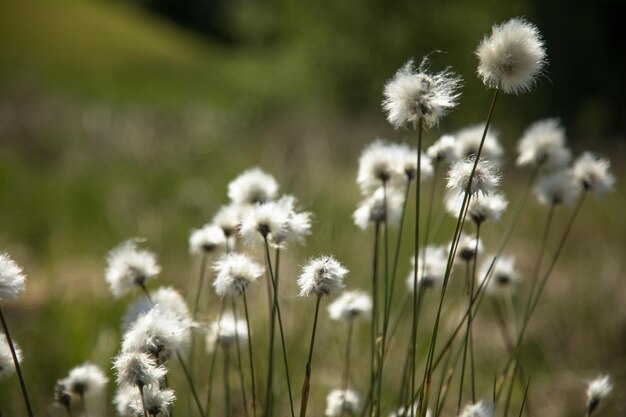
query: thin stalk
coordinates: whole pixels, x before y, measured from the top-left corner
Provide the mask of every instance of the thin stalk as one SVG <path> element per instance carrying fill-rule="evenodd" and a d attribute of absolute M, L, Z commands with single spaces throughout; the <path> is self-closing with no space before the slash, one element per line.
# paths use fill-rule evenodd
<path fill-rule="evenodd" d="M 348 320 L 348 328 L 347 337 L 346 348 L 344 356 L 344 371 L 342 387 L 345 392 L 349 387 L 350 373 L 350 365 L 351 349 L 354 320 L 351 316 Z M 345 395 L 344 398 L 345 401 Z"/>
<path fill-rule="evenodd" d="M 84 392 L 81 392 L 79 396 L 81 406 L 81 410 L 84 417 L 88 417 L 87 411 L 86 408 L 86 404 L 85 399 Z"/>
<path fill-rule="evenodd" d="M 398 406 L 401 407 L 403 404 L 407 410 L 412 404 L 404 404 L 405 399 L 411 399 L 411 394 L 406 392 L 408 390 L 412 392 L 411 381 L 411 374 L 414 374 L 416 370 L 416 364 L 414 360 L 414 349 L 416 349 L 414 342 L 419 325 L 424 296 L 426 288 L 423 280 L 418 282 L 417 291 L 417 308 L 413 310 L 415 317 L 415 327 L 412 324 L 411 335 L 407 349 L 407 353 L 405 361 L 405 372 L 401 383 L 400 396 L 401 401 Z M 416 262 L 415 269 L 417 270 L 418 266 Z"/>
<path fill-rule="evenodd" d="M 422 252 L 424 253 L 429 241 L 430 236 L 432 215 L 437 187 L 438 174 L 439 170 L 439 162 L 435 161 L 433 169 L 433 177 L 431 190 L 429 202 L 428 206 L 426 222 L 424 235 L 424 239 Z"/>
<path fill-rule="evenodd" d="M 534 292 L 538 283 L 541 266 L 547 244 L 549 234 L 556 206 L 553 203 L 550 207 L 543 234 L 539 253 L 537 259 L 533 272 L 532 277 L 533 281 L 529 297 L 529 302 L 526 308 L 528 309 L 530 305 L 530 300 L 534 299 Z"/>
<path fill-rule="evenodd" d="M 377 329 L 378 303 L 378 281 L 377 277 L 378 265 L 378 250 L 380 230 L 380 221 L 375 223 L 373 259 L 372 263 L 372 299 L 373 305 L 372 310 L 371 329 L 370 364 L 370 387 L 369 389 L 371 400 L 372 413 L 376 405 L 375 390 L 376 364 L 376 343 L 378 327 Z"/>
<path fill-rule="evenodd" d="M 214 346 L 209 369 L 209 378 L 207 388 L 207 396 L 205 405 L 206 413 L 206 417 L 210 417 L 210 410 L 212 392 L 213 384 L 213 379 L 216 360 L 218 349 L 217 351 L 217 346 Z M 222 329 L 219 328 L 224 312 L 226 308 L 226 299 L 223 299 L 218 320 L 218 335 Z"/>
<path fill-rule="evenodd" d="M 376 410 L 376 416 L 380 417 L 380 403 L 382 388 L 382 382 L 384 366 L 384 360 L 386 348 L 386 331 L 387 329 L 386 314 L 389 297 L 388 262 L 389 264 L 389 248 L 388 225 L 388 217 L 387 213 L 388 209 L 387 192 L 387 187 L 386 182 L 383 182 L 384 201 L 385 211 L 385 217 L 383 226 L 384 256 L 384 282 L 383 305 L 383 330 L 381 340 L 381 347 L 378 360 L 377 375 L 377 386 L 376 401 L 377 405 Z"/>
<path fill-rule="evenodd" d="M 530 380 L 528 380 L 524 391 L 524 395 L 522 401 L 519 412 L 518 417 L 521 417 L 524 409 L 524 405 L 526 404 L 526 400 L 528 395 L 528 391 L 530 383 Z M 589 413 L 589 417 L 591 414 L 592 413 Z"/>
<path fill-rule="evenodd" d="M 24 401 L 27 411 L 29 417 L 33 417 L 33 414 L 27 390 L 24 380 L 19 362 L 12 339 L 10 335 L 9 329 L 7 324 L 3 312 L 0 306 L 0 318 L 6 339 L 10 349 L 16 372 L 18 378 Z"/>
<path fill-rule="evenodd" d="M 242 398 L 244 411 L 246 416 L 249 416 L 247 401 L 247 397 L 245 387 L 243 371 L 241 355 L 241 348 L 238 334 L 237 330 L 237 326 L 235 324 L 235 337 L 237 356 L 237 363 L 240 382 L 240 387 L 242 394 Z M 235 300 L 236 299 L 232 298 L 232 303 L 233 317 L 236 324 L 238 319 L 237 314 L 237 310 Z"/>
<path fill-rule="evenodd" d="M 316 300 L 316 305 L 315 309 L 313 327 L 311 335 L 311 339 L 309 349 L 308 357 L 305 369 L 305 376 L 302 391 L 301 407 L 300 412 L 300 417 L 305 417 L 306 413 L 310 388 L 311 367 L 314 344 L 315 338 L 318 319 L 319 307 L 321 299 L 321 296 L 318 296 Z"/>
<path fill-rule="evenodd" d="M 437 402 L 434 415 L 436 417 L 440 414 L 440 410 L 443 405 L 442 393 L 446 377 L 449 373 L 453 374 L 454 370 L 449 367 L 450 361 L 452 354 L 450 350 L 446 356 L 446 359 L 444 367 L 442 367 L 440 381 L 437 396 L 438 401 Z M 443 396 L 444 400 L 448 390 L 446 387 L 446 391 Z"/>
<path fill-rule="evenodd" d="M 205 413 L 200 402 L 199 398 L 190 374 L 188 369 L 184 362 L 184 360 L 178 349 L 176 349 L 175 352 L 178 360 L 180 364 L 189 386 L 192 396 L 200 414 L 200 416 L 205 416 Z"/>
<path fill-rule="evenodd" d="M 285 368 L 286 379 L 289 397 L 291 416 L 295 417 L 295 414 L 293 406 L 293 400 L 290 377 L 289 370 L 286 347 L 283 328 L 282 317 L 278 297 L 278 288 L 271 262 L 267 236 L 264 236 L 266 259 L 267 261 L 273 288 L 273 303 L 275 307 L 279 326 L 279 332 L 281 341 L 284 366 Z"/>
<path fill-rule="evenodd" d="M 252 335 L 251 334 L 249 314 L 246 294 L 245 289 L 242 295 L 247 329 L 248 335 L 248 349 L 250 369 L 251 376 L 252 396 L 252 400 L 253 416 L 256 417 L 257 413 L 256 408 L 256 389 L 255 376 L 253 356 Z"/>
<path fill-rule="evenodd" d="M 140 385 L 136 385 L 139 390 L 142 403 L 143 413 L 144 413 L 144 417 L 148 417 L 147 411 L 146 408 L 145 398 L 143 388 L 144 387 Z"/>
<path fill-rule="evenodd" d="M 470 360 L 471 382 L 472 403 L 476 403 L 475 374 L 474 349 L 473 340 L 472 323 L 473 325 L 472 308 L 471 301 L 474 295 L 474 289 L 476 281 L 476 274 L 480 232 L 481 223 L 476 223 L 476 242 L 474 251 L 472 275 L 469 288 L 470 296 L 468 299 L 468 327 L 470 351 Z"/>
<path fill-rule="evenodd" d="M 230 417 L 232 413 L 231 412 L 230 398 L 229 379 L 229 357 L 228 352 L 226 348 L 222 349 L 224 361 L 223 364 L 223 379 L 224 391 L 225 409 L 225 413 L 226 417 Z"/>
<path fill-rule="evenodd" d="M 202 256 L 201 263 L 198 280 L 198 285 L 195 297 L 192 313 L 192 318 L 194 321 L 196 320 L 199 307 L 200 297 L 202 290 L 203 284 L 205 279 L 206 269 L 208 258 L 208 254 L 203 251 Z M 190 347 L 188 357 L 188 361 L 192 380 L 195 380 L 195 366 L 196 336 L 195 332 L 191 332 L 191 338 Z M 189 401 L 187 404 L 188 408 L 190 408 Z"/>
<path fill-rule="evenodd" d="M 465 261 L 465 265 L 466 289 L 468 296 L 468 317 L 464 341 L 463 346 L 463 357 L 461 367 L 460 383 L 456 414 L 459 415 L 461 410 L 464 384 L 468 347 L 469 343 L 468 342 L 469 336 L 470 320 L 469 316 L 471 315 L 471 301 L 472 295 L 470 291 L 470 282 L 471 278 L 470 273 L 470 261 Z"/>

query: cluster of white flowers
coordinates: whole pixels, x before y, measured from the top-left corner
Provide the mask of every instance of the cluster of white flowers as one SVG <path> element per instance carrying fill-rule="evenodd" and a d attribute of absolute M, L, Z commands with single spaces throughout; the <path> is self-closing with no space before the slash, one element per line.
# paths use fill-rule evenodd
<path fill-rule="evenodd" d="M 340 417 L 346 415 L 353 415 L 357 413 L 360 405 L 360 399 L 357 393 L 349 389 L 345 390 L 333 390 L 327 395 L 326 404 L 325 417 Z"/>

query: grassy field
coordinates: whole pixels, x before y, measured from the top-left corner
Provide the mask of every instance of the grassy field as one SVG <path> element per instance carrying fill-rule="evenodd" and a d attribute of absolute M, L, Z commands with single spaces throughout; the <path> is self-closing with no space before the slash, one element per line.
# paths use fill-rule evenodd
<path fill-rule="evenodd" d="M 18 301 L 2 307 L 25 354 L 23 366 L 37 415 L 63 416 L 63 409 L 52 405 L 54 382 L 85 359 L 101 365 L 112 380 L 111 359 L 119 349 L 120 321 L 129 300 L 113 301 L 103 279 L 107 251 L 129 237 L 144 236 L 164 268 L 158 283 L 174 285 L 191 298 L 199 265 L 188 254 L 187 238 L 191 229 L 205 224 L 226 200 L 227 183 L 249 166 L 259 166 L 276 176 L 282 191 L 295 195 L 315 216 L 312 235 L 305 247 L 291 246 L 282 262 L 283 300 L 295 391 L 302 381 L 313 303 L 297 298 L 296 274 L 309 256 L 331 252 L 350 269 L 347 287 L 369 289 L 372 234 L 358 231 L 349 218 L 360 198 L 355 182 L 359 151 L 378 135 L 413 141 L 411 136 L 391 132 L 377 106 L 362 113 L 338 112 L 318 94 L 307 100 L 316 83 L 300 85 L 305 69 L 286 55 L 235 52 L 192 35 L 124 3 L 74 0 L 0 0 L 0 246 L 28 272 L 27 292 Z M 601 200 L 588 199 L 582 210 L 533 320 L 524 346 L 534 415 L 566 416 L 582 415 L 585 382 L 602 372 L 610 372 L 615 380 L 615 394 L 601 416 L 621 416 L 626 413 L 625 286 L 622 281 L 626 235 L 623 141 L 598 148 L 592 140 L 574 143 L 576 155 L 587 148 L 612 158 L 617 190 Z M 317 348 L 309 415 L 322 415 L 327 392 L 339 383 L 344 332 L 323 313 Z M 504 348 L 492 310 L 487 306 L 476 321 L 480 397 L 488 397 Z M 507 153 L 503 190 L 515 206 L 527 174 L 514 168 L 514 146 L 523 126 L 533 121 L 514 118 L 516 97 L 505 97 L 495 116 Z M 522 275 L 531 271 L 546 211 L 531 198 L 517 228 L 509 251 L 516 255 Z M 366 389 L 367 367 L 367 324 L 357 329 L 353 382 L 362 393 Z M 383 391 L 392 399 L 402 366 L 402 348 L 409 326 L 403 322 L 393 349 Z M 15 377 L 0 381 L 0 408 L 5 416 L 25 416 Z M 448 242 L 455 223 L 441 211 L 438 198 L 434 218 L 441 224 L 434 241 Z M 257 328 L 265 326 L 266 299 L 261 285 L 251 299 Z M 512 212 L 484 230 L 486 247 L 495 248 Z M 186 415 L 188 403 L 181 374 L 175 369 L 172 383 L 180 395 L 174 414 Z M 219 302 L 207 291 L 202 321 L 214 320 Z M 469 100 L 471 110 L 449 124 L 456 127 L 467 121 L 469 112 L 479 122 L 486 111 Z M 399 278 L 407 276 L 409 245 L 402 248 Z M 426 135 L 427 144 L 452 128 L 444 125 Z M 555 230 L 562 231 L 568 217 L 565 209 L 557 215 Z M 425 323 L 433 318 L 434 300 L 426 300 Z M 425 350 L 428 332 L 420 333 L 420 349 Z M 196 374 L 203 375 L 209 365 L 201 360 Z M 285 397 L 280 396 L 281 415 L 287 415 Z M 446 315 L 456 316 L 459 306 L 452 305 Z M 559 236 L 555 233 L 548 248 L 554 248 Z M 532 102 L 532 96 L 523 98 L 525 106 Z M 397 299 L 406 292 L 400 284 Z M 267 335 L 257 337 L 262 347 Z M 115 415 L 109 405 L 104 415 Z"/>

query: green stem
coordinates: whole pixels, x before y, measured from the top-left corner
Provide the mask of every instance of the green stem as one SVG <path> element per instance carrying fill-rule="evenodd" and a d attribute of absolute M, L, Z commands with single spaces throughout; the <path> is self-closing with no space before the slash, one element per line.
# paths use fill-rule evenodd
<path fill-rule="evenodd" d="M 247 397 L 245 387 L 243 371 L 241 355 L 241 348 L 239 338 L 237 331 L 237 325 L 235 326 L 235 337 L 237 356 L 237 363 L 240 382 L 240 387 L 242 394 L 242 398 L 244 411 L 246 416 L 250 415 L 248 412 Z M 233 317 L 236 324 L 238 319 L 237 314 L 237 310 L 235 300 L 236 299 L 232 298 L 232 303 Z M 249 333 L 248 336 L 249 339 Z"/>
<path fill-rule="evenodd" d="M 210 417 L 210 410 L 212 392 L 213 384 L 213 379 L 216 360 L 218 350 L 216 344 L 213 349 L 209 371 L 209 377 L 207 389 L 207 396 L 205 405 L 206 413 L 206 417 Z M 218 335 L 221 331 L 220 327 L 222 319 L 226 306 L 226 299 L 223 299 L 218 320 Z"/>
<path fill-rule="evenodd" d="M 479 247 L 480 231 L 481 223 L 476 223 L 476 242 L 474 250 L 473 267 L 469 290 L 470 297 L 468 299 L 468 327 L 470 351 L 470 360 L 471 382 L 472 403 L 476 403 L 475 374 L 474 349 L 473 340 L 472 323 L 473 325 L 472 306 L 471 302 L 474 296 L 474 291 L 476 280 L 476 275 L 478 252 Z"/>
<path fill-rule="evenodd" d="M 373 305 L 372 310 L 371 329 L 370 364 L 370 384 L 369 393 L 371 400 L 371 411 L 374 412 L 376 406 L 375 389 L 376 365 L 376 343 L 377 335 L 378 297 L 378 281 L 377 277 L 378 265 L 378 249 L 380 229 L 380 222 L 376 221 L 374 229 L 374 248 L 372 264 L 372 299 Z"/>
<path fill-rule="evenodd" d="M 231 412 L 230 398 L 229 379 L 229 358 L 227 348 L 222 349 L 224 359 L 223 366 L 223 381 L 224 389 L 225 409 L 225 413 L 226 417 L 230 417 L 232 413 Z"/>
<path fill-rule="evenodd" d="M 302 391 L 301 407 L 300 412 L 300 417 L 305 417 L 306 413 L 310 388 L 311 367 L 314 344 L 315 338 L 318 319 L 319 307 L 321 299 L 321 296 L 317 296 L 313 326 L 310 343 L 308 357 L 305 369 L 305 376 Z"/>
<path fill-rule="evenodd" d="M 249 314 L 246 294 L 244 289 L 243 295 L 242 293 L 246 323 L 248 334 L 248 349 L 250 368 L 251 377 L 252 395 L 252 400 L 253 416 L 256 417 L 257 412 L 256 409 L 256 389 L 255 376 L 253 356 L 252 335 L 251 334 Z"/>
<path fill-rule="evenodd" d="M 147 411 L 146 408 L 145 398 L 143 388 L 144 387 L 140 385 L 136 385 L 139 390 L 142 403 L 143 413 L 144 413 L 144 417 L 148 417 Z"/>

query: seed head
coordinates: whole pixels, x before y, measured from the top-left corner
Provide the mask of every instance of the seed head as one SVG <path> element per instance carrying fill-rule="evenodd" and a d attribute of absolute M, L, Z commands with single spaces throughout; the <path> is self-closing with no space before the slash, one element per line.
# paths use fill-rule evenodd
<path fill-rule="evenodd" d="M 474 196 L 479 192 L 486 196 L 495 191 L 501 180 L 500 175 L 495 164 L 482 157 L 478 162 L 471 182 L 470 195 Z M 447 188 L 461 194 L 467 190 L 475 160 L 471 158 L 470 159 L 460 160 L 453 163 L 448 173 Z"/>
<path fill-rule="evenodd" d="M 337 389 L 330 392 L 327 397 L 325 415 L 327 417 L 340 417 L 344 415 L 352 415 L 357 413 L 360 405 L 360 398 L 356 392 L 348 389 L 346 390 L 337 390 Z"/>
<path fill-rule="evenodd" d="M 69 372 L 69 376 L 65 379 L 69 392 L 79 397 L 85 396 L 96 396 L 102 394 L 108 380 L 100 368 L 88 362 L 73 369 Z"/>
<path fill-rule="evenodd" d="M 285 241 L 293 241 L 303 245 L 306 239 L 311 233 L 311 223 L 313 215 L 312 213 L 303 211 L 298 211 L 297 208 L 298 203 L 296 197 L 289 195 L 284 195 L 276 203 L 287 213 L 286 234 L 277 237 L 282 238 L 282 241 L 274 239 L 274 244 L 278 246 L 284 245 Z"/>
<path fill-rule="evenodd" d="M 161 365 L 157 365 L 156 359 L 145 353 L 141 352 L 122 352 L 114 361 L 114 368 L 117 374 L 117 383 L 143 387 L 149 385 L 158 384 L 165 376 L 167 372 L 166 368 Z"/>
<path fill-rule="evenodd" d="M 366 230 L 370 223 L 381 223 L 386 221 L 389 226 L 395 227 L 399 224 L 404 203 L 404 194 L 396 188 L 387 186 L 386 190 L 381 187 L 376 190 L 372 195 L 363 200 L 353 214 L 354 223 L 361 229 Z"/>
<path fill-rule="evenodd" d="M 420 254 L 418 258 L 417 271 L 417 282 L 419 287 L 428 288 L 441 287 L 445 277 L 445 273 L 447 265 L 448 253 L 447 249 L 443 246 L 428 245 Z M 415 260 L 413 256 L 411 259 L 411 269 L 406 281 L 408 289 L 413 292 L 414 288 Z"/>
<path fill-rule="evenodd" d="M 455 136 L 451 135 L 443 135 L 432 145 L 427 149 L 426 154 L 432 161 L 440 163 L 441 162 L 451 162 L 456 160 L 456 151 L 457 149 Z"/>
<path fill-rule="evenodd" d="M 372 301 L 369 295 L 361 291 L 346 291 L 331 303 L 328 307 L 328 311 L 331 319 L 336 320 L 349 320 L 362 317 L 366 318 L 370 316 L 372 308 Z"/>
<path fill-rule="evenodd" d="M 514 18 L 500 25 L 493 26 L 491 35 L 484 38 L 476 50 L 476 54 L 479 60 L 478 75 L 488 88 L 500 88 L 504 93 L 517 95 L 530 90 L 534 84 L 537 75 L 543 70 L 547 63 L 544 42 L 537 27 L 521 18 Z"/>
<path fill-rule="evenodd" d="M 168 417 L 170 413 L 170 409 L 176 398 L 173 390 L 169 389 L 165 389 L 161 390 L 158 386 L 148 386 L 143 389 L 143 403 L 138 391 L 137 394 L 129 404 L 129 407 L 135 417 L 144 417 L 144 403 L 146 413 L 151 417 L 161 416 L 162 417 Z"/>
<path fill-rule="evenodd" d="M 577 184 L 571 170 L 562 170 L 558 172 L 540 177 L 534 190 L 539 202 L 544 205 L 553 206 L 560 205 L 571 206 L 575 201 L 579 193 L 580 189 Z"/>
<path fill-rule="evenodd" d="M 245 343 L 249 337 L 246 323 L 242 320 L 236 320 L 230 313 L 224 313 L 220 319 L 211 324 L 207 335 L 206 342 L 207 352 L 212 353 L 217 345 L 221 346 L 223 349 L 228 350 L 235 345 L 238 339 L 240 344 Z"/>
<path fill-rule="evenodd" d="M 477 240 L 475 236 L 471 236 L 464 233 L 462 233 L 460 237 L 457 252 L 457 256 L 461 258 L 463 261 L 468 262 L 474 258 L 478 253 L 482 252 L 483 246 L 481 241 Z"/>
<path fill-rule="evenodd" d="M 132 239 L 123 243 L 111 251 L 108 256 L 107 263 L 108 263 L 105 274 L 105 279 L 109 286 L 112 293 L 116 298 L 120 298 L 138 286 L 144 286 L 147 280 L 155 278 L 160 273 L 161 269 L 157 262 L 155 255 L 149 251 L 137 249 L 137 243 L 141 241 L 140 239 Z"/>
<path fill-rule="evenodd" d="M 461 129 L 456 135 L 456 159 L 463 160 L 469 158 L 476 158 L 485 128 L 485 124 L 480 124 Z M 499 162 L 504 155 L 504 151 L 499 141 L 498 136 L 493 129 L 489 129 L 484 140 L 481 156 L 493 162 Z"/>
<path fill-rule="evenodd" d="M 213 269 L 216 273 L 213 285 L 217 295 L 221 297 L 229 296 L 234 297 L 238 296 L 244 293 L 248 286 L 256 281 L 264 272 L 264 268 L 245 255 L 236 253 L 232 253 L 224 255 L 214 264 Z"/>
<path fill-rule="evenodd" d="M 311 260 L 303 267 L 298 282 L 301 290 L 299 295 L 304 297 L 313 296 L 319 297 L 330 295 L 339 291 L 344 287 L 343 280 L 348 271 L 347 269 L 331 256 L 322 256 Z"/>
<path fill-rule="evenodd" d="M 228 185 L 228 196 L 233 203 L 241 205 L 250 205 L 269 202 L 274 199 L 278 190 L 278 185 L 275 178 L 258 168 L 252 168 L 242 173 Z"/>
<path fill-rule="evenodd" d="M 489 277 L 491 277 L 486 286 L 486 290 L 487 294 L 496 295 L 501 295 L 513 291 L 516 285 L 520 280 L 519 274 L 515 268 L 515 259 L 511 256 L 500 256 L 489 273 L 487 274 L 495 256 L 489 254 L 483 261 L 477 277 L 478 283 L 480 284 Z"/>
<path fill-rule="evenodd" d="M 220 227 L 228 240 L 237 234 L 243 215 L 249 210 L 249 206 L 244 206 L 234 203 L 229 204 L 221 207 L 212 219 L 212 223 Z"/>
<path fill-rule="evenodd" d="M 274 246 L 281 247 L 289 233 L 289 225 L 290 213 L 284 206 L 276 202 L 269 202 L 256 205 L 243 217 L 240 230 L 240 234 L 247 243 L 263 242 L 264 237 Z"/>
<path fill-rule="evenodd" d="M 199 229 L 194 229 L 191 234 L 189 240 L 190 253 L 193 254 L 210 253 L 217 252 L 225 248 L 226 236 L 223 229 L 219 226 L 211 224 L 208 224 Z"/>
<path fill-rule="evenodd" d="M 25 277 L 22 268 L 13 261 L 7 253 L 0 253 L 0 302 L 15 300 L 23 291 L 25 286 Z"/>
<path fill-rule="evenodd" d="M 0 379 L 7 377 L 15 373 L 15 366 L 9 345 L 4 334 L 0 334 Z M 19 346 L 14 342 L 13 344 L 17 358 L 19 363 L 21 363 L 23 357 L 22 352 Z"/>
<path fill-rule="evenodd" d="M 590 415 L 600 404 L 603 401 L 610 395 L 613 390 L 613 384 L 609 375 L 602 375 L 592 381 L 588 384 L 586 393 L 587 395 L 587 407 L 588 415 Z"/>
<path fill-rule="evenodd" d="M 178 318 L 182 324 L 189 324 L 192 320 L 190 311 L 184 299 L 178 291 L 171 287 L 162 287 L 150 293 L 150 298 L 152 302 L 142 299 L 130 305 L 127 309 L 122 322 L 122 334 L 125 334 L 139 316 L 148 312 L 155 306 L 159 306 L 162 310 L 167 311 Z"/>
<path fill-rule="evenodd" d="M 551 171 L 565 168 L 571 160 L 571 151 L 565 147 L 565 130 L 558 119 L 544 119 L 533 123 L 524 133 L 517 146 L 518 153 L 519 155 L 516 162 L 517 166 L 529 166 L 537 168 L 544 168 Z"/>
<path fill-rule="evenodd" d="M 610 160 L 596 157 L 591 152 L 585 152 L 574 162 L 573 169 L 573 174 L 575 179 L 582 188 L 591 192 L 599 197 L 612 190 L 615 182 L 615 178 L 610 171 Z"/>

